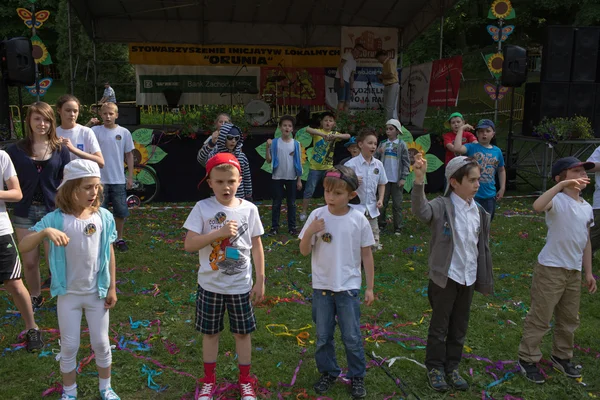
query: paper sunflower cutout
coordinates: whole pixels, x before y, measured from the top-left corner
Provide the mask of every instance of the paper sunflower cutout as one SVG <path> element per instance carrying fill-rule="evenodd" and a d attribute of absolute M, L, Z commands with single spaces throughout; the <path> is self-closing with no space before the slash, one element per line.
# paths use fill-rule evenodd
<path fill-rule="evenodd" d="M 515 18 L 516 16 L 514 9 L 510 1 L 508 0 L 495 0 L 492 4 L 489 11 L 488 16 L 489 19 L 502 19 L 506 20 Z"/>
<path fill-rule="evenodd" d="M 134 148 L 133 152 L 134 160 L 134 165 L 143 165 L 157 173 L 149 164 L 157 164 L 168 154 L 159 147 L 151 144 L 152 143 L 153 131 L 152 129 L 138 129 L 131 134 L 134 142 Z M 152 185 L 156 183 L 154 178 L 144 170 L 140 168 L 134 168 L 134 176 L 136 180 L 146 185 Z"/>
<path fill-rule="evenodd" d="M 48 65 L 52 64 L 52 60 L 46 47 L 40 38 L 36 35 L 31 37 L 32 47 L 32 54 L 34 58 L 36 64 Z"/>
<path fill-rule="evenodd" d="M 413 170 L 413 166 L 416 154 L 420 153 L 427 161 L 427 173 L 435 171 L 441 167 L 443 163 L 438 157 L 432 154 L 427 154 L 427 152 L 431 146 L 431 138 L 429 134 L 421 136 L 415 140 L 410 132 L 403 127 L 403 134 L 401 139 L 407 144 L 410 162 L 410 172 L 406 179 L 404 189 L 409 193 L 412 189 L 414 184 L 415 174 Z M 427 182 L 427 178 L 425 176 L 425 182 Z"/>
<path fill-rule="evenodd" d="M 297 131 L 294 138 L 300 143 L 301 157 L 301 162 L 303 170 L 302 180 L 306 181 L 310 167 L 309 161 L 312 155 L 313 150 L 312 147 L 307 149 L 307 147 L 311 145 L 312 141 L 311 135 L 306 132 L 306 128 L 303 128 Z M 266 142 L 265 142 L 255 148 L 257 152 L 262 158 L 266 159 Z M 269 173 L 272 173 L 272 164 L 265 161 L 261 169 Z M 274 136 L 276 138 L 281 137 L 281 131 L 278 126 Z"/>
<path fill-rule="evenodd" d="M 487 66 L 489 70 L 496 78 L 500 78 L 502 71 L 502 66 L 504 58 L 502 53 L 496 53 L 494 54 L 490 54 L 485 57 Z"/>

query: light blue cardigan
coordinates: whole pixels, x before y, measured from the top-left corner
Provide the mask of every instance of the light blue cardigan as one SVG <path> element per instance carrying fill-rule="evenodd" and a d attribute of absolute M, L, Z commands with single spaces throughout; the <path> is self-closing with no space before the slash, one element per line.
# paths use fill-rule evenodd
<path fill-rule="evenodd" d="M 102 227 L 99 256 L 98 287 L 99 298 L 105 298 L 107 294 L 110 283 L 110 251 L 111 245 L 117 238 L 115 223 L 112 213 L 104 208 L 100 207 L 98 211 L 102 221 Z M 66 273 L 66 255 L 64 246 L 57 246 L 49 240 L 50 249 L 49 254 L 50 271 L 52 276 L 50 292 L 52 297 L 56 296 L 65 295 L 67 290 Z M 34 226 L 30 230 L 37 232 L 49 227 L 62 231 L 64 219 L 61 211 L 57 209 L 45 216 Z"/>
<path fill-rule="evenodd" d="M 296 173 L 296 177 L 301 177 L 303 173 L 301 162 L 301 151 L 299 142 L 296 140 L 294 140 L 294 166 Z M 273 139 L 271 147 L 272 165 L 273 171 L 277 168 L 279 164 L 277 148 L 280 138 Z"/>

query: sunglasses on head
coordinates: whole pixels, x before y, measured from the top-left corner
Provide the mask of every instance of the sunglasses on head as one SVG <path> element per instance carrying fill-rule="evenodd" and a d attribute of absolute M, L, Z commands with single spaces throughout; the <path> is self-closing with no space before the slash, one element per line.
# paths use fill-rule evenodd
<path fill-rule="evenodd" d="M 227 135 L 226 138 L 226 140 L 231 140 L 229 141 L 233 140 L 237 141 L 241 138 L 238 136 Z"/>

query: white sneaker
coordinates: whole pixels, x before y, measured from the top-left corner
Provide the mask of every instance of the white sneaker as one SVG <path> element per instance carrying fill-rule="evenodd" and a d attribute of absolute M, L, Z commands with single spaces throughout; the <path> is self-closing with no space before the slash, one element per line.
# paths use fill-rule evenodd
<path fill-rule="evenodd" d="M 208 383 L 204 382 L 200 390 L 199 395 L 197 399 L 200 400 L 213 400 L 213 394 L 217 385 L 214 383 Z"/>
<path fill-rule="evenodd" d="M 251 382 L 246 382 L 248 383 L 239 383 L 240 388 L 241 400 L 256 400 L 257 398 Z"/>
<path fill-rule="evenodd" d="M 299 217 L 300 221 L 302 222 L 306 221 L 307 217 L 308 216 L 304 213 L 301 213 Z"/>

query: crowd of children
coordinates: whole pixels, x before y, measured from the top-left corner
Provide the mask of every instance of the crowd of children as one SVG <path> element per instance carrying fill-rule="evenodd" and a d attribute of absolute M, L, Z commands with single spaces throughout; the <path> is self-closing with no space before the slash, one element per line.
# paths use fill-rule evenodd
<path fill-rule="evenodd" d="M 432 311 L 425 356 L 428 383 L 434 391 L 467 390 L 470 386 L 459 370 L 474 292 L 492 295 L 494 283 L 489 237 L 497 201 L 504 196 L 506 181 L 502 151 L 491 143 L 496 131 L 493 122 L 483 118 L 474 128 L 457 112 L 447 118 L 452 131 L 443 136 L 446 151 L 444 195 L 429 201 L 424 194 L 427 159 L 417 152 L 411 163 L 399 120 L 391 119 L 385 123 L 385 139 L 378 144 L 378 130 L 362 129 L 357 136 L 335 131 L 335 114 L 322 114 L 320 129 L 307 128 L 313 147 L 298 227 L 296 220 L 296 195 L 302 188 L 301 144 L 293 137 L 295 118 L 285 115 L 279 120 L 280 137 L 266 141 L 266 161 L 272 165 L 273 202 L 270 235 L 279 235 L 281 207 L 285 195 L 287 202 L 287 231 L 298 238 L 300 254 L 312 257 L 312 316 L 316 327 L 315 360 L 320 376 L 313 387 L 318 396 L 327 393 L 343 371 L 336 360 L 335 325 L 339 326 L 347 361 L 347 373 L 352 398 L 366 398 L 366 359 L 360 327 L 362 271 L 365 275 L 364 305 L 370 306 L 374 300 L 374 251 L 381 250 L 380 233 L 387 225 L 386 205 L 392 199 L 393 232 L 399 236 L 403 230 L 402 195 L 411 168 L 414 172 L 410 211 L 431 230 L 427 295 Z M 109 311 L 117 302 L 114 247 L 125 252 L 124 223 L 128 215 L 126 192 L 132 185 L 134 166 L 132 133 L 117 124 L 118 105 L 107 101 L 100 109 L 103 124 L 91 119 L 92 129 L 77 124 L 80 104 L 76 97 L 64 95 L 57 102 L 60 127 L 47 103 L 33 103 L 26 116 L 26 138 L 0 154 L 0 171 L 7 189 L 0 188 L 0 280 L 11 294 L 26 326 L 26 350 L 35 351 L 44 348 L 43 336 L 33 317 L 40 304 L 39 246 L 45 242 L 51 278 L 49 285 L 51 296 L 57 296 L 57 315 L 61 335 L 59 359 L 63 382 L 62 400 L 77 400 L 76 360 L 81 334 L 81 317 L 85 314 L 98 371 L 101 400 L 119 400 L 111 384 L 112 357 L 108 335 Z M 256 379 L 251 375 L 252 351 L 251 334 L 258 328 L 253 306 L 265 296 L 265 258 L 261 237 L 265 232 L 257 208 L 253 203 L 249 162 L 242 150 L 243 134 L 226 113 L 217 115 L 216 129 L 200 148 L 197 159 L 206 168 L 205 180 L 215 195 L 196 203 L 185 222 L 185 251 L 198 253 L 195 329 L 202 333 L 203 376 L 197 399 L 212 400 L 217 386 L 216 365 L 226 312 L 235 343 L 239 372 L 238 384 L 242 400 L 256 400 Z M 566 376 L 576 378 L 582 374 L 573 364 L 574 332 L 579 324 L 578 316 L 582 269 L 589 293 L 597 291 L 592 269 L 592 253 L 596 249 L 594 221 L 599 214 L 579 194 L 588 183 L 587 173 L 600 171 L 600 150 L 584 163 L 571 156 L 557 160 L 551 169 L 556 185 L 541 195 L 532 206 L 545 214 L 549 234 L 534 271 L 529 310 L 518 350 L 518 366 L 529 381 L 542 384 L 545 379 L 536 365 L 542 357 L 540 344 L 554 314 L 555 321 L 551 363 Z M 325 205 L 308 213 L 309 200 L 322 183 Z M 334 147 L 341 139 L 351 156 L 334 166 Z M 12 225 L 4 202 L 16 202 Z M 13 224 L 17 230 L 18 245 L 13 236 Z M 24 272 L 29 291 L 22 282 Z"/>

